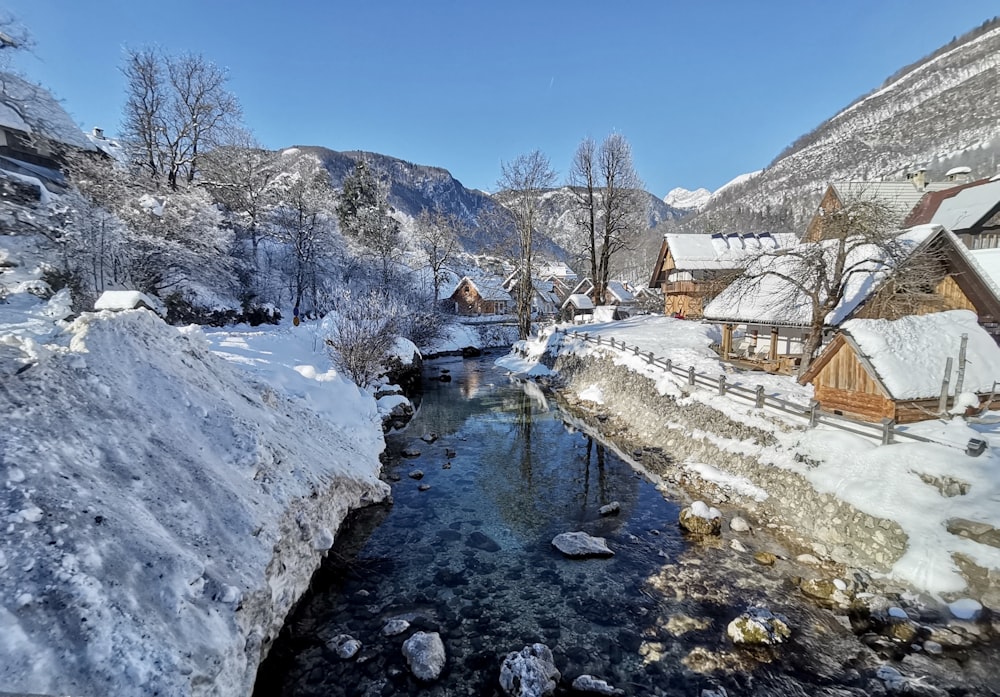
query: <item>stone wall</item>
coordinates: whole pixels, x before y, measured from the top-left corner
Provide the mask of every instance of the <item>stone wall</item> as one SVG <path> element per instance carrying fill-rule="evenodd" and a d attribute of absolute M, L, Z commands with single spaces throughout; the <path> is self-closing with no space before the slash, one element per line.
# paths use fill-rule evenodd
<path fill-rule="evenodd" d="M 758 461 L 747 444 L 780 447 L 772 433 L 737 421 L 701 402 L 685 400 L 682 406 L 672 396 L 659 394 L 652 380 L 606 358 L 563 355 L 547 359 L 569 394 L 597 385 L 602 389 L 605 405 L 593 415 L 596 428 L 627 452 L 642 448 L 641 462 L 649 471 L 688 489 L 692 496 L 703 496 L 731 508 L 739 508 L 757 521 L 791 527 L 789 532 L 811 545 L 814 550 L 841 563 L 886 571 L 906 550 L 906 535 L 894 521 L 874 518 L 831 496 L 817 492 L 801 474 Z M 695 482 L 681 464 L 686 461 L 705 463 L 731 474 L 742 476 L 770 494 L 763 503 L 728 491 L 724 493 L 714 485 L 699 479 Z"/>

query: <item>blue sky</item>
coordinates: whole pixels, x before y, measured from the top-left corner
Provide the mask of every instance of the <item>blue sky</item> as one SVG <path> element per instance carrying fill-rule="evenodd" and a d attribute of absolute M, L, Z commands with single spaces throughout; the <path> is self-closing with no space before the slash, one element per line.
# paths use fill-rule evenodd
<path fill-rule="evenodd" d="M 649 190 L 661 197 L 674 186 L 717 188 L 738 174 L 766 166 L 783 148 L 901 68 L 1000 12 L 995 0 L 841 0 L 836 4 L 809 0 L 604 2 L 548 0 L 498 2 L 414 0 L 357 1 L 145 0 L 3 0 L 2 5 L 28 28 L 37 43 L 33 53 L 17 60 L 19 70 L 52 90 L 82 127 L 102 126 L 113 135 L 120 124 L 123 82 L 119 69 L 123 47 L 158 45 L 170 52 L 196 51 L 230 70 L 230 87 L 243 104 L 245 120 L 267 148 L 309 143 L 339 150 L 363 149 L 448 169 L 468 187 L 493 189 L 503 161 L 539 147 L 563 177 L 580 139 L 620 131 L 632 144 L 636 165 Z"/>

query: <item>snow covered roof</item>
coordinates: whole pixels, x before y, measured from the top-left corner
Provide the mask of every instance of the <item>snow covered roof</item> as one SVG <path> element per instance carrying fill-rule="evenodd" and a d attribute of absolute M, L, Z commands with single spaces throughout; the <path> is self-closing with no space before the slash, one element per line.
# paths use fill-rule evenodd
<path fill-rule="evenodd" d="M 566 300 L 561 307 L 564 308 L 571 306 L 579 310 L 594 310 L 594 305 L 590 297 L 584 294 L 571 294 Z"/>
<path fill-rule="evenodd" d="M 736 282 L 727 287 L 706 306 L 703 313 L 704 318 L 716 321 L 749 322 L 789 326 L 808 326 L 811 321 L 811 303 L 802 291 L 778 275 L 792 266 L 796 260 L 780 254 L 759 256 L 751 263 L 757 272 L 771 272 L 762 276 L 757 283 L 755 292 L 748 292 L 746 285 Z M 865 272 L 852 274 L 842 300 L 826 319 L 826 325 L 835 326 L 842 322 L 871 295 L 888 274 L 885 264 L 870 261 Z M 938 234 L 953 235 L 939 226 L 924 225 L 899 232 L 898 239 L 908 247 L 911 253 Z M 884 258 L 884 251 L 873 245 L 864 245 L 853 249 L 846 264 L 864 264 L 866 259 Z M 823 242 L 801 244 L 821 244 L 833 250 L 836 239 Z M 953 240 L 955 247 L 964 249 L 960 242 Z"/>
<path fill-rule="evenodd" d="M 554 276 L 563 279 L 574 279 L 578 276 L 573 270 L 564 263 L 560 262 L 550 262 L 542 265 L 539 270 L 539 275 L 543 277 L 548 276 Z"/>
<path fill-rule="evenodd" d="M 781 248 L 790 244 L 794 239 L 794 235 L 785 235 L 766 233 L 730 233 L 698 234 L 669 233 L 664 236 L 664 240 L 673 258 L 675 267 L 681 270 L 729 270 L 739 268 L 748 255 L 764 250 Z"/>
<path fill-rule="evenodd" d="M 634 297 L 632 293 L 626 289 L 625 285 L 620 281 L 613 281 L 608 281 L 607 291 L 617 299 L 621 303 L 628 303 L 634 301 Z"/>
<path fill-rule="evenodd" d="M 161 315 L 165 314 L 165 308 L 160 301 L 138 291 L 104 291 L 94 304 L 94 310 L 126 310 L 144 308 L 151 310 Z"/>
<path fill-rule="evenodd" d="M 954 187 L 954 182 L 931 182 L 924 188 L 917 188 L 911 181 L 843 181 L 830 184 L 842 202 L 859 201 L 872 201 L 885 205 L 896 218 L 896 224 L 900 224 L 903 220 L 917 205 L 925 193 Z"/>
<path fill-rule="evenodd" d="M 945 177 L 948 178 L 960 175 L 971 174 L 972 171 L 970 167 L 966 166 L 958 166 L 949 170 L 945 173 Z"/>
<path fill-rule="evenodd" d="M 88 151 L 97 149 L 90 142 L 55 98 L 46 90 L 11 73 L 0 71 L 0 125 L 10 129 L 41 136 L 53 141 Z"/>
<path fill-rule="evenodd" d="M 453 295 L 463 283 L 467 281 L 476 291 L 483 300 L 492 301 L 512 301 L 512 296 L 503 288 L 503 279 L 495 276 L 488 277 L 488 276 L 475 277 L 465 276 L 458 282 L 454 291 L 448 295 Z"/>
<path fill-rule="evenodd" d="M 975 261 L 982 271 L 997 288 L 1000 289 L 1000 248 L 969 250 L 968 253 Z"/>
<path fill-rule="evenodd" d="M 938 224 L 953 230 L 964 230 L 974 226 L 1000 207 L 1000 181 L 991 181 L 975 186 L 964 188 L 955 195 L 943 200 L 930 220 L 931 224 Z"/>
<path fill-rule="evenodd" d="M 953 358 L 949 394 L 954 395 L 959 367 L 959 351 L 962 333 L 968 336 L 963 392 L 991 392 L 995 381 L 1000 380 L 1000 348 L 993 339 L 978 323 L 975 313 L 968 310 L 955 310 L 924 315 L 903 317 L 897 320 L 863 319 L 847 320 L 840 329 L 860 358 L 867 362 L 890 397 L 894 399 L 925 399 L 940 395 L 947 359 Z"/>

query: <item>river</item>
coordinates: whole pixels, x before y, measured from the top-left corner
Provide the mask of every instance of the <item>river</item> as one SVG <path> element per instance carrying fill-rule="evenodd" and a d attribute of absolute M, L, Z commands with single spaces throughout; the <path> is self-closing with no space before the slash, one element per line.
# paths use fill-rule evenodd
<path fill-rule="evenodd" d="M 693 695 L 722 686 L 735 695 L 865 695 L 878 662 L 839 617 L 803 599 L 785 573 L 754 564 L 719 541 L 688 540 L 677 527 L 678 507 L 613 451 L 572 425 L 573 419 L 545 399 L 537 388 L 509 378 L 488 359 L 442 359 L 428 363 L 419 412 L 403 432 L 389 435 L 384 476 L 393 483 L 393 503 L 356 512 L 349 517 L 328 559 L 259 672 L 255 697 L 419 694 L 436 695 L 499 695 L 498 675 L 504 655 L 537 641 L 548 645 L 563 676 L 560 693 L 580 674 L 589 673 L 633 695 Z M 734 647 L 725 634 L 727 624 L 749 605 L 764 605 L 787 616 L 793 629 L 792 641 L 780 647 L 749 650 Z M 415 630 L 439 631 L 447 651 L 447 668 L 434 684 L 419 683 L 410 673 L 399 647 Z M 579 530 L 605 537 L 616 555 L 609 559 L 567 560 L 550 544 L 554 535 Z M 338 634 L 357 638 L 364 647 L 350 660 L 339 659 L 328 645 Z M 384 624 L 395 617 L 410 621 L 410 630 L 393 638 L 382 635 Z M 756 540 L 756 545 L 792 557 L 777 541 Z M 618 501 L 620 514 L 601 517 L 600 506 Z M 403 456 L 407 448 L 420 450 L 419 456 Z"/>

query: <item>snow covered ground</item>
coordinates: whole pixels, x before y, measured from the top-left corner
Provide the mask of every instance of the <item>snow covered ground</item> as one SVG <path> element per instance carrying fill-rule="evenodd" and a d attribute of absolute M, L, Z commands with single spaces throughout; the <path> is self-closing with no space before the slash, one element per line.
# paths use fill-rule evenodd
<path fill-rule="evenodd" d="M 513 353 L 496 361 L 512 372 L 535 376 L 549 372 L 539 361 L 547 350 L 579 355 L 608 354 L 616 362 L 655 380 L 659 393 L 675 397 L 681 405 L 687 400 L 703 401 L 735 420 L 774 432 L 778 446 L 768 447 L 746 444 L 761 462 L 801 473 L 819 492 L 831 494 L 867 514 L 896 521 L 908 535 L 908 551 L 893 565 L 890 576 L 935 594 L 958 595 L 968 588 L 953 555 L 963 555 L 982 567 L 1000 574 L 1000 549 L 947 532 L 948 520 L 961 518 L 1000 528 L 1000 429 L 997 424 L 968 423 L 963 417 L 914 424 L 910 430 L 940 440 L 941 444 L 902 443 L 882 447 L 871 439 L 822 426 L 806 430 L 801 419 L 783 418 L 777 412 L 767 419 L 746 404 L 704 389 L 685 396 L 683 380 L 650 365 L 636 356 L 569 337 L 557 338 L 549 332 L 516 346 L 524 356 Z M 577 328 L 630 344 L 703 373 L 720 374 L 726 370 L 709 347 L 717 338 L 712 327 L 693 321 L 651 316 Z M 806 405 L 811 397 L 811 387 L 798 385 L 793 378 L 755 373 L 727 374 L 730 383 L 763 384 L 767 393 Z M 764 501 L 768 492 L 758 490 L 748 481 L 733 481 L 711 463 L 685 463 L 707 479 L 732 484 L 733 492 Z M 990 447 L 979 458 L 966 455 L 964 449 L 970 437 L 983 437 Z M 941 485 L 954 480 L 963 493 Z M 596 393 L 578 395 L 596 401 Z"/>
<path fill-rule="evenodd" d="M 149 310 L 86 313 L 70 322 L 68 296 L 63 292 L 46 301 L 34 295 L 41 274 L 26 238 L 0 238 L 0 290 L 0 391 L 0 510 L 5 527 L 0 554 L 0 692 L 90 695 L 245 695 L 250 693 L 262 647 L 276 635 L 288 610 L 305 589 L 349 508 L 387 496 L 388 489 L 378 478 L 382 426 L 374 399 L 334 371 L 308 328 L 212 331 L 170 327 Z"/>

